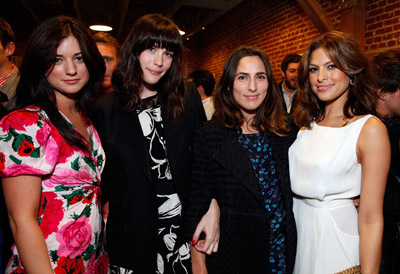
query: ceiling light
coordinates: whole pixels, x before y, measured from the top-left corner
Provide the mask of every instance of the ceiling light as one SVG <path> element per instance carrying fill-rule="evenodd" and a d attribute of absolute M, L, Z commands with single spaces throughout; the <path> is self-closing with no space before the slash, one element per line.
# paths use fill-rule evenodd
<path fill-rule="evenodd" d="M 89 28 L 95 31 L 111 31 L 112 29 L 112 27 L 104 25 L 91 25 Z"/>
<path fill-rule="evenodd" d="M 185 32 L 179 29 L 178 28 L 180 35 L 184 35 L 185 33 Z"/>

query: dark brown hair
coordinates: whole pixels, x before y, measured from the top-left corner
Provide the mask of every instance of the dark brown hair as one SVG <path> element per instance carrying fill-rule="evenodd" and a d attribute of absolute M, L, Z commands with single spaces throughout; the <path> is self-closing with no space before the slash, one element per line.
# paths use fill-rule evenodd
<path fill-rule="evenodd" d="M 96 45 L 86 27 L 81 23 L 73 18 L 65 16 L 58 16 L 46 20 L 36 27 L 29 39 L 22 61 L 20 69 L 20 79 L 16 91 L 16 108 L 19 109 L 30 105 L 34 105 L 38 106 L 46 112 L 51 122 L 57 129 L 69 145 L 79 148 L 86 152 L 90 151 L 80 134 L 70 126 L 69 122 L 61 115 L 57 108 L 57 104 L 54 89 L 49 83 L 45 74 L 54 66 L 56 60 L 57 48 L 64 39 L 71 35 L 77 39 L 82 55 L 83 60 L 89 73 L 89 81 L 76 96 L 76 105 L 85 116 L 87 109 L 91 101 L 91 97 L 96 93 L 101 83 L 105 69 L 104 61 L 98 50 Z"/>
<path fill-rule="evenodd" d="M 325 115 L 325 103 L 317 98 L 311 88 L 309 80 L 309 68 L 311 56 L 314 51 L 319 48 L 324 49 L 327 55 L 331 58 L 332 62 L 352 80 L 353 84 L 349 86 L 348 98 L 343 108 L 344 116 L 350 118 L 356 115 L 362 115 L 370 113 L 376 115 L 375 106 L 377 96 L 369 83 L 368 68 L 368 60 L 361 51 L 358 44 L 355 39 L 348 35 L 337 31 L 333 31 L 325 34 L 310 43 L 303 55 L 299 68 L 299 87 L 297 97 L 298 103 L 293 114 L 293 119 L 297 126 L 309 128 L 312 121 L 320 121 L 324 119 Z"/>
<path fill-rule="evenodd" d="M 389 93 L 393 93 L 400 89 L 400 50 L 396 50 L 392 49 L 383 52 L 373 57 L 370 63 L 370 73 L 373 85 L 376 90 L 381 89 L 382 92 Z"/>
<path fill-rule="evenodd" d="M 120 96 L 126 111 L 133 111 L 138 105 L 140 101 L 139 94 L 144 83 L 142 71 L 140 65 L 140 55 L 143 51 L 152 47 L 161 47 L 173 52 L 173 59 L 171 67 L 169 69 L 156 85 L 157 91 L 161 99 L 167 100 L 170 110 L 173 114 L 174 120 L 177 120 L 183 112 L 183 99 L 185 94 L 185 90 L 181 68 L 182 66 L 182 56 L 183 46 L 182 39 L 177 27 L 172 20 L 159 14 L 149 14 L 142 17 L 135 23 L 127 37 L 122 47 L 120 60 L 113 74 L 112 80 L 116 90 L 116 93 Z"/>
<path fill-rule="evenodd" d="M 241 59 L 248 56 L 258 56 L 263 63 L 266 71 L 268 82 L 268 87 L 266 96 L 256 113 L 252 122 L 252 126 L 261 132 L 266 131 L 281 135 L 288 132 L 287 119 L 281 101 L 280 92 L 274 79 L 271 66 L 268 58 L 263 50 L 253 47 L 239 47 L 232 52 L 225 63 L 221 78 L 215 93 L 214 100 L 215 112 L 213 117 L 223 125 L 241 131 L 241 126 L 244 122 L 244 118 L 240 110 L 240 107 L 234 98 L 233 93 L 233 87 L 238 65 Z"/>

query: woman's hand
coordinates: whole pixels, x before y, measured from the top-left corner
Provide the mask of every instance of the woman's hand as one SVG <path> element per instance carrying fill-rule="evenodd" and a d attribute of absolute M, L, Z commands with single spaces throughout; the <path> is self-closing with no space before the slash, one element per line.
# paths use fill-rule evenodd
<path fill-rule="evenodd" d="M 220 212 L 218 204 L 216 200 L 212 198 L 208 212 L 203 216 L 201 220 L 197 226 L 194 234 L 192 238 L 192 245 L 197 251 L 202 252 L 209 254 L 213 252 L 217 252 L 218 248 L 220 233 L 219 224 Z M 199 237 L 202 232 L 206 233 L 206 237 L 204 241 L 199 241 Z"/>

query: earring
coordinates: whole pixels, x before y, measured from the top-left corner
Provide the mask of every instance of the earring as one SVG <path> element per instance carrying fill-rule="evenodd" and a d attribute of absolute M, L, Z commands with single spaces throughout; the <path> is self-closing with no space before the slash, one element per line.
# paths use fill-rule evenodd
<path fill-rule="evenodd" d="M 350 81 L 350 85 L 352 85 L 353 87 L 354 83 L 354 79 L 351 78 Z"/>

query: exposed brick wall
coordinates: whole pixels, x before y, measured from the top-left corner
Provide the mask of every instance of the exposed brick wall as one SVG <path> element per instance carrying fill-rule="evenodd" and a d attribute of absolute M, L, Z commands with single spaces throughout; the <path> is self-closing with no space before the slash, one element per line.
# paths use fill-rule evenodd
<path fill-rule="evenodd" d="M 302 53 L 309 43 L 321 34 L 295 0 L 245 0 L 205 29 L 192 36 L 189 41 L 185 41 L 185 46 L 189 49 L 187 72 L 197 68 L 205 68 L 214 73 L 219 80 L 225 60 L 235 47 L 242 45 L 251 45 L 259 47 L 266 51 L 271 60 L 276 81 L 281 81 L 280 70 L 280 62 L 287 53 Z M 383 48 L 400 46 L 400 0 L 365 0 L 366 15 L 365 50 L 368 55 L 372 55 Z M 336 29 L 340 29 L 341 15 L 338 8 L 341 1 L 337 0 L 317 0 Z"/>
<path fill-rule="evenodd" d="M 366 18 L 365 45 L 365 50 L 367 54 L 371 56 L 384 49 L 391 48 L 399 48 L 400 44 L 400 0 L 383 0 L 375 1 L 369 0 L 366 7 L 367 11 Z"/>

